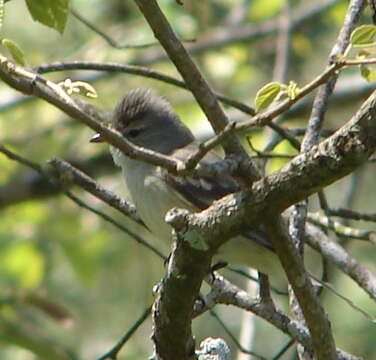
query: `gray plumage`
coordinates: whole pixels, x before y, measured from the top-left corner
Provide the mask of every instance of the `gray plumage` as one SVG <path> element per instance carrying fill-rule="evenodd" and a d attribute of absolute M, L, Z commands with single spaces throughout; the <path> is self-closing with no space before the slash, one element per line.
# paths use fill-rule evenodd
<path fill-rule="evenodd" d="M 177 115 L 173 110 L 168 102 L 161 98 L 156 96 L 153 91 L 145 89 L 135 89 L 127 94 L 117 105 L 114 111 L 113 118 L 113 127 L 120 132 L 131 141 L 137 145 L 144 146 L 152 150 L 167 154 L 176 148 L 180 148 L 194 141 L 194 137 L 190 130 L 180 121 Z M 175 135 L 178 132 L 180 136 L 177 139 Z M 137 132 L 137 136 L 132 136 Z"/>
<path fill-rule="evenodd" d="M 238 184 L 231 176 L 213 177 L 179 177 L 169 174 L 165 169 L 140 161 L 131 159 L 112 146 L 111 151 L 116 164 L 122 168 L 128 192 L 142 219 L 152 233 L 164 240 L 171 238 L 171 228 L 165 223 L 164 218 L 167 211 L 173 207 L 185 208 L 192 211 L 205 209 L 214 201 L 226 195 L 240 190 Z M 113 122 L 114 128 L 120 132 L 130 141 L 140 146 L 172 156 L 183 161 L 191 152 L 196 150 L 198 145 L 192 133 L 180 120 L 167 101 L 158 97 L 150 90 L 138 89 L 130 92 L 119 102 L 114 111 Z M 220 259 L 234 264 L 254 267 L 265 273 L 276 272 L 282 272 L 279 261 L 273 251 L 270 243 L 261 229 L 248 233 L 231 240 L 220 248 Z M 213 152 L 209 152 L 200 162 L 208 164 L 219 161 L 220 157 Z"/>

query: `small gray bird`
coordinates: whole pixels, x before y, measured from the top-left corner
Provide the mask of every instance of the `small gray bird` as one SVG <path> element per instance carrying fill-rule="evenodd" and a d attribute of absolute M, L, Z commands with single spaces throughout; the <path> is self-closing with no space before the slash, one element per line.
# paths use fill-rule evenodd
<path fill-rule="evenodd" d="M 115 163 L 122 169 L 127 190 L 142 220 L 153 234 L 163 240 L 171 239 L 171 228 L 164 220 L 166 212 L 174 207 L 184 208 L 193 211 L 199 211 L 209 207 L 212 202 L 226 195 L 240 190 L 238 184 L 231 176 L 213 177 L 205 176 L 198 178 L 174 176 L 162 168 L 142 161 L 131 159 L 115 147 L 110 146 L 110 150 Z M 128 93 L 117 105 L 113 114 L 113 127 L 132 143 L 173 157 L 184 161 L 189 154 L 197 149 L 198 144 L 190 130 L 183 124 L 168 102 L 157 96 L 150 90 L 136 89 Z M 246 265 L 267 274 L 283 273 L 281 265 L 268 240 L 256 230 L 230 240 L 219 249 L 218 260 L 225 261 L 233 265 Z M 217 162 L 222 159 L 215 153 L 210 151 L 201 161 L 203 164 Z M 91 142 L 102 142 L 103 138 L 98 134 L 92 138 Z"/>

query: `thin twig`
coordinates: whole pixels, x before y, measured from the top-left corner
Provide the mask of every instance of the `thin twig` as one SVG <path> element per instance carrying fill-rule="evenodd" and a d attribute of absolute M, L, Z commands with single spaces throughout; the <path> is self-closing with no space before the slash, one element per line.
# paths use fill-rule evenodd
<path fill-rule="evenodd" d="M 117 49 L 142 49 L 150 47 L 159 45 L 159 43 L 157 42 L 142 44 L 134 45 L 124 44 L 120 44 L 109 36 L 105 32 L 101 30 L 88 20 L 86 19 L 74 9 L 72 7 L 70 10 L 71 14 L 86 26 L 101 37 L 111 46 Z"/>
<path fill-rule="evenodd" d="M 296 342 L 292 339 L 288 341 L 278 352 L 271 360 L 277 360 L 281 359 L 281 358 L 290 348 L 290 347 Z"/>
<path fill-rule="evenodd" d="M 63 182 L 57 177 L 55 177 L 45 171 L 40 165 L 29 160 L 16 154 L 8 149 L 2 145 L 0 145 L 0 152 L 7 156 L 8 158 L 16 161 L 36 171 L 54 185 L 58 187 L 63 193 L 78 205 L 92 212 L 101 217 L 108 222 L 109 222 L 127 234 L 136 241 L 140 244 L 146 247 L 161 258 L 165 260 L 165 256 L 156 248 L 143 239 L 135 233 L 131 231 L 119 223 L 109 216 L 85 203 L 74 195 L 68 190 L 66 188 Z"/>
<path fill-rule="evenodd" d="M 201 147 L 196 153 L 191 156 L 190 167 L 194 167 L 205 154 L 210 149 L 218 145 L 232 133 L 236 131 L 241 131 L 257 127 L 261 127 L 267 124 L 272 120 L 286 111 L 301 99 L 325 82 L 337 71 L 344 66 L 342 63 L 335 63 L 329 68 L 304 87 L 301 90 L 294 99 L 286 99 L 272 109 L 255 116 L 250 120 L 239 123 L 235 125 L 229 125 L 209 141 L 209 145 Z"/>
<path fill-rule="evenodd" d="M 365 266 L 359 263 L 355 258 L 351 257 L 341 245 L 331 240 L 321 230 L 307 222 L 306 242 L 311 246 L 318 251 L 328 260 L 339 268 L 350 277 L 365 291 L 376 301 L 376 275 Z"/>
<path fill-rule="evenodd" d="M 363 230 L 354 228 L 340 223 L 332 220 L 328 216 L 324 216 L 318 213 L 308 213 L 307 217 L 310 222 L 322 228 L 326 229 L 330 229 L 334 231 L 338 235 L 342 237 L 367 241 L 376 242 L 376 231 L 368 230 Z"/>
<path fill-rule="evenodd" d="M 268 360 L 263 356 L 258 354 L 253 351 L 244 348 L 239 342 L 232 332 L 231 332 L 223 321 L 216 312 L 212 309 L 209 312 L 211 316 L 213 316 L 224 330 L 231 339 L 235 344 L 238 349 L 243 353 L 250 355 L 251 355 L 257 359 L 264 360 Z"/>
<path fill-rule="evenodd" d="M 56 63 L 40 65 L 32 69 L 41 74 L 59 71 L 74 70 L 90 70 L 112 72 L 134 74 L 168 83 L 183 89 L 188 89 L 188 88 L 184 81 L 178 79 L 146 67 L 130 65 L 125 65 L 114 63 L 100 63 L 84 61 L 75 61 L 71 62 L 56 62 Z M 234 99 L 229 98 L 216 92 L 214 93 L 218 100 L 225 104 L 233 107 L 249 115 L 254 115 L 255 111 L 252 107 L 245 104 Z"/>
<path fill-rule="evenodd" d="M 58 170 L 61 175 L 67 181 L 72 182 L 84 189 L 96 197 L 100 199 L 141 225 L 145 226 L 138 215 L 134 206 L 123 199 L 120 198 L 100 185 L 94 180 L 80 170 L 76 168 L 71 164 L 59 158 L 54 158 L 48 161 L 48 163 Z"/>
<path fill-rule="evenodd" d="M 376 214 L 367 214 L 359 212 L 349 209 L 342 208 L 338 208 L 332 209 L 334 208 L 329 208 L 327 211 L 330 216 L 335 216 L 340 217 L 351 220 L 358 220 L 372 222 L 376 222 Z"/>
<path fill-rule="evenodd" d="M 100 360 L 113 359 L 117 359 L 118 354 L 122 348 L 125 344 L 150 315 L 152 307 L 150 305 L 143 313 L 135 322 L 131 327 L 121 338 L 116 345 L 103 355 L 96 360 Z"/>
<path fill-rule="evenodd" d="M 330 80 L 324 86 L 320 88 L 314 99 L 311 116 L 309 121 L 306 135 L 302 143 L 302 150 L 306 151 L 312 147 L 313 145 L 317 143 L 320 129 L 321 129 L 329 99 L 334 89 L 338 77 L 338 73 L 334 73 L 330 76 Z M 357 21 L 361 13 L 366 2 L 365 0 L 351 0 L 348 9 L 344 22 L 337 39 L 332 49 L 328 59 L 329 64 L 328 68 L 332 67 L 332 63 L 338 55 L 344 54 L 344 53 L 348 46 L 351 33 L 354 29 Z"/>
<path fill-rule="evenodd" d="M 258 278 L 252 276 L 247 272 L 240 268 L 236 267 L 228 266 L 230 267 L 226 267 L 226 269 L 232 272 L 242 276 L 248 279 L 257 283 L 259 282 Z M 286 296 L 288 295 L 288 293 L 273 286 L 271 286 L 271 290 L 277 294 L 279 295 Z"/>
<path fill-rule="evenodd" d="M 216 133 L 219 133 L 228 125 L 229 121 L 221 106 L 219 104 L 213 91 L 193 61 L 192 58 L 174 32 L 155 0 L 134 0 L 152 29 L 155 36 L 159 41 L 176 67 L 179 72 L 209 121 Z M 247 160 L 247 154 L 239 141 L 236 137 L 233 136 L 226 139 L 223 147 L 227 155 L 234 154 Z M 257 169 L 248 159 L 247 168 L 243 167 L 243 174 L 249 182 L 259 178 L 259 174 Z"/>

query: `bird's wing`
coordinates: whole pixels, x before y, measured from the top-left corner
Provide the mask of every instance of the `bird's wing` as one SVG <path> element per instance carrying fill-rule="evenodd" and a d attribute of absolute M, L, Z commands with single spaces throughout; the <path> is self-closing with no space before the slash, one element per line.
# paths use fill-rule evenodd
<path fill-rule="evenodd" d="M 218 176 L 201 176 L 197 177 L 185 176 L 175 176 L 164 170 L 163 176 L 168 184 L 184 198 L 200 210 L 204 210 L 211 205 L 213 201 L 217 200 L 231 193 L 234 193 L 240 191 L 240 187 L 233 177 L 228 175 Z M 271 250 L 273 249 L 272 245 L 268 239 L 267 239 L 265 231 L 261 228 L 249 232 L 245 235 L 250 239 Z M 172 156 L 180 160 L 186 160 L 187 153 L 197 150 L 197 143 L 192 143 L 187 146 L 174 152 Z M 200 164 L 208 165 L 222 160 L 217 154 L 211 151 L 200 161 Z"/>
<path fill-rule="evenodd" d="M 240 190 L 239 186 L 231 176 L 225 175 L 220 177 L 204 176 L 195 177 L 191 176 L 176 176 L 172 175 L 166 171 L 164 174 L 166 181 L 185 198 L 201 210 L 202 210 L 210 206 L 212 202 L 221 198 L 228 194 L 236 192 Z M 192 143 L 187 146 L 174 152 L 172 156 L 180 160 L 186 160 L 186 154 L 191 152 L 197 150 L 197 143 Z M 208 164 L 212 164 L 221 160 L 221 159 L 215 152 L 209 152 L 199 163 L 203 165 Z"/>

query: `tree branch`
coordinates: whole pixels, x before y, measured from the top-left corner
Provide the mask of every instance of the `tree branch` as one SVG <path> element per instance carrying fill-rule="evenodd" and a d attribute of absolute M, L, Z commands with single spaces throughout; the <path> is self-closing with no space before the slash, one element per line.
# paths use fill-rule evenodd
<path fill-rule="evenodd" d="M 181 161 L 174 159 L 163 154 L 152 151 L 135 145 L 125 139 L 117 132 L 103 125 L 92 115 L 87 113 L 58 85 L 32 72 L 17 66 L 0 54 L 0 78 L 4 80 L 10 86 L 28 95 L 35 95 L 47 101 L 63 111 L 68 115 L 81 122 L 98 132 L 105 138 L 107 142 L 116 147 L 131 157 L 139 159 L 153 164 L 162 166 L 172 172 L 176 172 L 179 168 L 184 167 Z"/>
<path fill-rule="evenodd" d="M 39 199 L 59 194 L 61 190 L 50 183 L 48 179 L 33 171 L 20 169 L 8 180 L 6 184 L 2 185 L 0 189 L 0 209 L 10 205 L 33 199 Z M 73 160 L 69 160 L 69 163 L 89 174 L 96 173 L 96 175 L 116 170 L 112 164 L 112 159 L 110 154 L 101 154 L 82 161 Z M 50 169 L 44 170 L 49 174 Z"/>
<path fill-rule="evenodd" d="M 188 88 L 184 81 L 178 79 L 146 67 L 130 65 L 124 65 L 116 63 L 100 63 L 84 61 L 75 61 L 71 62 L 60 62 L 49 64 L 40 65 L 33 68 L 37 73 L 41 74 L 59 71 L 76 70 L 90 70 L 121 73 L 127 73 L 142 76 L 160 81 L 188 90 Z M 255 110 L 251 107 L 234 99 L 229 98 L 219 93 L 214 93 L 218 100 L 225 104 L 233 107 L 247 114 L 251 115 L 255 115 Z"/>
<path fill-rule="evenodd" d="M 290 206 L 350 173 L 365 162 L 376 149 L 376 125 L 374 121 L 376 114 L 376 90 L 372 95 L 365 101 L 351 120 L 331 136 L 308 151 L 297 156 L 280 170 L 254 183 L 250 189 L 229 195 L 215 202 L 207 209 L 197 214 L 180 214 L 178 210 L 170 214 L 171 223 L 180 223 L 182 228 L 186 227 L 186 231 L 196 231 L 210 244 L 216 248 L 227 239 L 259 225 L 272 214 L 280 213 Z"/>
<path fill-rule="evenodd" d="M 144 246 L 160 257 L 160 258 L 165 259 L 165 256 L 156 248 L 143 239 L 137 234 L 134 232 L 129 230 L 125 227 L 113 219 L 109 216 L 102 212 L 93 208 L 79 199 L 68 190 L 67 190 L 65 185 L 63 181 L 55 174 L 49 173 L 44 170 L 40 165 L 18 155 L 14 153 L 5 147 L 0 144 L 0 152 L 7 156 L 7 157 L 24 165 L 32 169 L 38 173 L 49 182 L 52 186 L 56 188 L 63 193 L 79 206 L 84 208 L 94 213 L 105 220 L 109 222 L 128 235 L 140 244 Z M 107 194 L 105 195 L 102 194 L 101 200 L 108 201 L 108 190 L 106 190 Z M 61 177 L 64 179 L 64 176 Z"/>
<path fill-rule="evenodd" d="M 308 223 L 307 228 L 305 240 L 306 240 L 308 244 L 318 251 L 328 260 L 335 265 L 351 278 L 364 290 L 369 294 L 372 299 L 376 300 L 376 275 L 370 271 L 367 267 L 357 262 L 357 260 L 350 256 L 342 246 L 328 238 L 325 234 L 316 227 Z"/>
<path fill-rule="evenodd" d="M 275 18 L 256 24 L 253 23 L 231 29 L 231 30 L 220 28 L 201 35 L 197 42 L 186 45 L 190 54 L 196 54 L 211 50 L 219 49 L 226 46 L 241 42 L 249 42 L 250 40 L 260 38 L 269 35 L 274 34 L 278 31 L 279 27 L 278 23 Z M 299 8 L 292 12 L 290 27 L 290 31 L 309 21 L 333 7 L 343 0 L 329 0 L 327 1 L 316 1 L 309 4 L 303 3 Z M 166 55 L 158 51 L 152 51 L 148 53 L 143 53 L 142 57 L 137 58 L 134 63 L 144 65 L 161 61 L 166 59 Z"/>
<path fill-rule="evenodd" d="M 205 114 L 216 133 L 220 132 L 227 126 L 229 122 L 225 113 L 219 104 L 213 91 L 202 75 L 189 54 L 174 32 L 155 0 L 134 0 L 152 29 L 155 36 L 159 41 L 183 78 L 186 84 Z M 223 145 L 226 155 L 235 154 L 247 159 L 247 154 L 236 137 L 229 137 Z M 248 166 L 246 170 L 248 179 L 252 181 L 259 178 L 258 170 L 248 158 Z"/>
<path fill-rule="evenodd" d="M 360 220 L 372 222 L 376 222 L 376 214 L 366 214 L 351 210 L 352 209 L 337 208 L 335 209 L 328 209 L 328 213 L 330 216 L 334 216 L 341 217 L 345 219 L 354 220 Z"/>
<path fill-rule="evenodd" d="M 134 205 L 129 203 L 125 200 L 120 198 L 101 186 L 86 174 L 76 168 L 64 160 L 57 158 L 50 159 L 48 163 L 58 170 L 60 174 L 67 182 L 71 182 L 81 187 L 96 197 L 100 199 L 141 225 L 144 225 L 139 216 Z"/>
<path fill-rule="evenodd" d="M 376 231 L 372 230 L 364 230 L 351 227 L 345 225 L 337 221 L 333 221 L 327 216 L 322 215 L 319 213 L 308 213 L 308 221 L 322 228 L 326 229 L 330 229 L 334 231 L 338 235 L 344 238 L 348 238 L 361 240 L 370 241 L 374 243 L 376 242 Z"/>
<path fill-rule="evenodd" d="M 304 319 L 310 332 L 315 356 L 320 360 L 337 360 L 336 349 L 334 339 L 331 329 L 331 325 L 323 308 L 320 303 L 308 274 L 305 270 L 302 258 L 299 253 L 299 251 L 289 237 L 282 222 L 279 222 L 275 219 L 271 218 L 265 224 L 266 229 L 285 271 L 294 293 L 304 316 Z"/>
<path fill-rule="evenodd" d="M 307 132 L 303 141 L 303 152 L 308 150 L 319 140 L 319 132 L 322 126 L 329 98 L 333 91 L 339 74 L 333 73 L 329 81 L 324 86 L 320 88 L 314 99 L 311 116 L 308 125 Z M 329 56 L 329 65 L 333 62 L 337 56 L 344 53 L 349 43 L 350 36 L 355 27 L 357 21 L 365 5 L 366 1 L 364 0 L 351 0 L 343 25 L 336 41 Z"/>
<path fill-rule="evenodd" d="M 209 282 L 211 286 L 211 291 L 204 296 L 202 307 L 197 308 L 194 315 L 197 316 L 208 310 L 217 304 L 221 304 L 232 305 L 252 312 L 270 323 L 284 333 L 307 348 L 312 350 L 312 342 L 308 330 L 304 325 L 297 321 L 292 320 L 280 310 L 274 307 L 272 303 L 268 302 L 267 303 L 261 302 L 257 298 L 253 298 L 243 290 L 233 284 L 217 273 Z M 338 360 L 360 360 L 360 358 L 347 353 L 337 348 L 337 352 Z"/>

